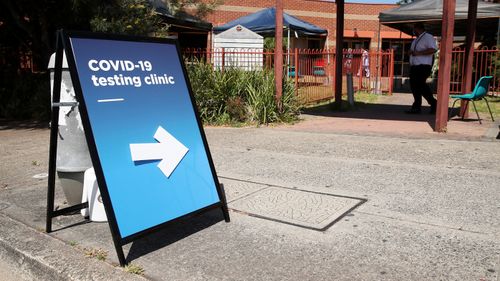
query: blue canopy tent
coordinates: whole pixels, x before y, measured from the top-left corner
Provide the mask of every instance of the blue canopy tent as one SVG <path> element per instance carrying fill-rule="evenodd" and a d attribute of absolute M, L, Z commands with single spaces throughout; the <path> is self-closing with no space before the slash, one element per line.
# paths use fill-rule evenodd
<path fill-rule="evenodd" d="M 237 25 L 241 25 L 263 36 L 274 36 L 276 24 L 276 11 L 274 7 L 270 7 L 246 16 L 244 16 L 213 29 L 214 33 L 219 33 L 229 29 Z M 283 25 L 286 29 L 294 31 L 301 35 L 316 36 L 326 36 L 328 32 L 324 29 L 285 13 L 283 13 Z"/>
<path fill-rule="evenodd" d="M 218 27 L 213 28 L 214 33 L 219 33 L 225 31 L 238 25 L 244 26 L 254 32 L 265 37 L 275 36 L 276 22 L 276 10 L 274 6 L 270 8 L 267 8 L 246 16 L 244 16 Z M 317 26 L 283 12 L 283 26 L 287 33 L 288 40 L 287 41 L 288 46 L 287 47 L 288 51 L 287 60 L 287 65 L 290 65 L 290 32 L 294 31 L 296 37 L 301 36 L 312 36 L 327 37 L 328 31 Z M 290 71 L 289 67 L 287 67 L 287 75 L 289 75 Z"/>

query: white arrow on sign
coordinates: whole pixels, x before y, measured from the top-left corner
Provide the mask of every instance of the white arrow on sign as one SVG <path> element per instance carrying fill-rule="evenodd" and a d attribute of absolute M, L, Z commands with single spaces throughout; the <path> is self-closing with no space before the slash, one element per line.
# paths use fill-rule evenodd
<path fill-rule="evenodd" d="M 180 142 L 163 128 L 159 126 L 154 136 L 158 143 L 152 143 L 130 144 L 131 156 L 133 161 L 161 160 L 158 167 L 165 175 L 168 179 L 172 173 L 184 157 L 189 150 L 189 149 Z"/>

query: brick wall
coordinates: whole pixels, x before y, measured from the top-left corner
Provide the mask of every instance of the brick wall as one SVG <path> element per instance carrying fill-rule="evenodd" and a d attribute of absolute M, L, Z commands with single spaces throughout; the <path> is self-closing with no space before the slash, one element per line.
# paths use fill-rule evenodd
<path fill-rule="evenodd" d="M 355 28 L 358 35 L 367 36 L 371 39 L 370 49 L 376 49 L 378 40 L 377 36 L 379 26 L 378 15 L 381 11 L 397 7 L 397 5 L 383 4 L 365 4 L 345 3 L 345 16 L 344 31 L 346 38 L 353 37 Z M 327 39 L 330 47 L 335 47 L 335 30 L 336 7 L 334 2 L 307 0 L 283 0 L 285 12 L 306 21 L 328 30 L 329 35 Z M 214 26 L 218 26 L 238 18 L 265 8 L 274 6 L 275 0 L 226 0 L 213 13 L 207 17 L 208 21 L 213 23 Z M 393 29 L 382 25 L 381 29 L 386 36 L 398 37 L 399 31 Z"/>

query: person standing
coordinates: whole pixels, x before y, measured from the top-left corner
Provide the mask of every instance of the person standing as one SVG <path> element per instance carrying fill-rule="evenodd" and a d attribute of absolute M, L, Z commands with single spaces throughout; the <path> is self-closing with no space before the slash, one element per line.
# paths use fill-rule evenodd
<path fill-rule="evenodd" d="M 360 68 L 358 72 L 357 76 L 362 76 L 364 72 L 366 78 L 369 78 L 370 76 L 370 67 L 369 58 L 369 54 L 367 50 L 363 49 L 362 52 L 361 63 Z"/>
<path fill-rule="evenodd" d="M 437 51 L 436 41 L 432 35 L 425 31 L 425 26 L 421 23 L 414 24 L 414 33 L 416 37 L 411 45 L 409 54 L 410 56 L 410 83 L 411 89 L 414 99 L 411 109 L 405 112 L 411 114 L 417 114 L 421 113 L 422 97 L 424 97 L 431 107 L 430 113 L 434 114 L 436 110 L 436 106 L 437 102 L 430 88 L 426 82 L 431 73 L 434 53 Z"/>

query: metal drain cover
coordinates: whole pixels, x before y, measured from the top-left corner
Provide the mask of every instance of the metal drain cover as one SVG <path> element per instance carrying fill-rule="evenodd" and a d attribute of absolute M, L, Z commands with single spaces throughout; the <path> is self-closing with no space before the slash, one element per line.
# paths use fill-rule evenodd
<path fill-rule="evenodd" d="M 221 181 L 224 185 L 225 194 L 227 199 L 227 202 L 231 202 L 239 199 L 249 195 L 263 189 L 268 188 L 268 186 L 263 184 L 257 184 L 239 180 L 229 179 L 221 179 Z"/>
<path fill-rule="evenodd" d="M 349 212 L 366 201 L 365 199 L 339 196 L 328 194 L 273 186 L 256 192 L 248 196 L 235 201 L 229 204 L 229 208 L 238 211 L 243 212 L 249 215 L 302 227 L 317 230 L 325 230 Z"/>

